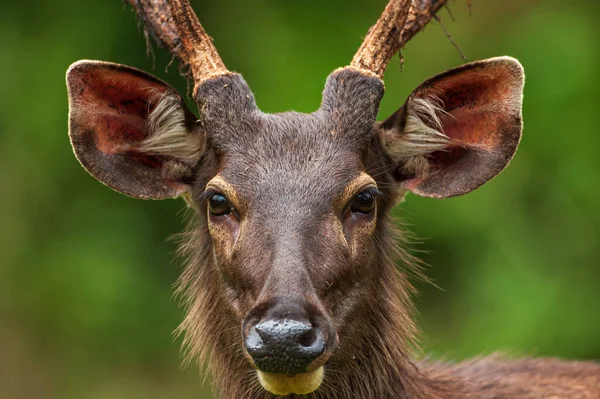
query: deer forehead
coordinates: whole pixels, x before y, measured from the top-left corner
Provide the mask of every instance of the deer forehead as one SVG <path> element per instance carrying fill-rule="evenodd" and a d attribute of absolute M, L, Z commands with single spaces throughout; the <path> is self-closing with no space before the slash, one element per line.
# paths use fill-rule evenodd
<path fill-rule="evenodd" d="M 361 159 L 366 148 L 365 143 L 360 146 L 346 135 L 335 135 L 331 133 L 334 125 L 325 113 L 303 114 L 290 112 L 282 114 L 253 114 L 248 121 L 238 124 L 244 129 L 230 132 L 228 141 L 217 143 L 220 169 L 219 178 L 227 182 L 229 188 L 235 190 L 236 196 L 255 198 L 271 198 L 276 201 L 290 200 L 294 197 L 327 196 L 332 199 L 340 194 L 348 184 L 364 170 Z"/>
<path fill-rule="evenodd" d="M 299 153 L 281 152 L 276 159 L 254 163 L 242 155 L 237 154 L 237 158 L 225 163 L 224 167 L 218 175 L 210 181 L 207 187 L 215 188 L 223 192 L 241 211 L 250 211 L 263 216 L 278 213 L 286 214 L 297 213 L 306 215 L 309 210 L 315 213 L 341 213 L 345 205 L 356 192 L 369 184 L 374 184 L 373 180 L 364 172 L 358 156 L 351 154 L 341 154 L 335 158 L 324 154 L 303 152 Z"/>

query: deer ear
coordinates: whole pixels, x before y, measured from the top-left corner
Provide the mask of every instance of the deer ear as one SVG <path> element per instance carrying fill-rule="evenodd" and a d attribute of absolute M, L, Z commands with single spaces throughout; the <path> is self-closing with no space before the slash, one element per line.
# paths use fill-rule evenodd
<path fill-rule="evenodd" d="M 508 164 L 515 153 L 521 137 L 522 125 L 522 94 L 524 82 L 523 68 L 517 60 L 509 57 L 499 57 L 463 65 L 428 80 L 419 86 L 409 97 L 404 106 L 378 127 L 383 148 L 394 163 L 394 178 L 406 189 L 420 196 L 442 198 L 465 194 L 477 188 L 501 172 Z"/>
<path fill-rule="evenodd" d="M 159 199 L 176 197 L 190 189 L 186 182 L 204 150 L 204 136 L 195 127 L 195 117 L 186 107 L 181 97 L 174 88 L 154 77 L 136 69 L 116 64 L 94 61 L 79 61 L 72 65 L 67 72 L 67 81 L 69 100 L 69 136 L 76 156 L 86 170 L 101 182 L 122 193 L 136 198 Z"/>

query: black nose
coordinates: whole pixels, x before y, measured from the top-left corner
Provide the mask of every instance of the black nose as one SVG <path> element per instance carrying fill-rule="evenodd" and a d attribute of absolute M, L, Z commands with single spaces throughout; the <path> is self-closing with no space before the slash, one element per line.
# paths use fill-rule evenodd
<path fill-rule="evenodd" d="M 247 319 L 245 331 L 245 346 L 254 363 L 259 370 L 269 373 L 293 375 L 307 372 L 307 368 L 326 351 L 328 332 L 318 325 L 322 323 L 318 317 L 313 317 L 306 311 L 296 306 L 289 307 L 289 301 L 286 306 L 276 305 L 272 307 L 259 318 L 255 317 Z"/>

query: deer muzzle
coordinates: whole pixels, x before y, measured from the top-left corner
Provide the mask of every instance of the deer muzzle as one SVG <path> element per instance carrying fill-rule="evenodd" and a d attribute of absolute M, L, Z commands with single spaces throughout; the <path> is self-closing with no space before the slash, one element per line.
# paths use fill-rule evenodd
<path fill-rule="evenodd" d="M 320 386 L 324 376 L 324 366 L 337 346 L 337 332 L 331 321 L 323 313 L 303 299 L 290 297 L 278 297 L 256 306 L 247 316 L 243 326 L 243 340 L 248 359 L 257 370 L 258 378 L 265 389 L 276 395 L 297 394 L 306 394 L 314 391 Z"/>

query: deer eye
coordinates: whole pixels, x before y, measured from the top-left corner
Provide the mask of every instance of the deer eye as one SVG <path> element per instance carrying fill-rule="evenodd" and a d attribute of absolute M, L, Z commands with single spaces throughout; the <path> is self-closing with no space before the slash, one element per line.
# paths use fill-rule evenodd
<path fill-rule="evenodd" d="M 226 197 L 221 194 L 215 193 L 217 194 L 212 194 L 209 198 L 208 203 L 208 207 L 211 214 L 215 216 L 219 216 L 226 215 L 231 213 L 233 208 L 229 202 Z"/>
<path fill-rule="evenodd" d="M 375 204 L 375 198 L 373 194 L 370 190 L 365 190 L 355 195 L 350 204 L 350 211 L 358 213 L 367 214 L 371 212 L 374 208 Z"/>

